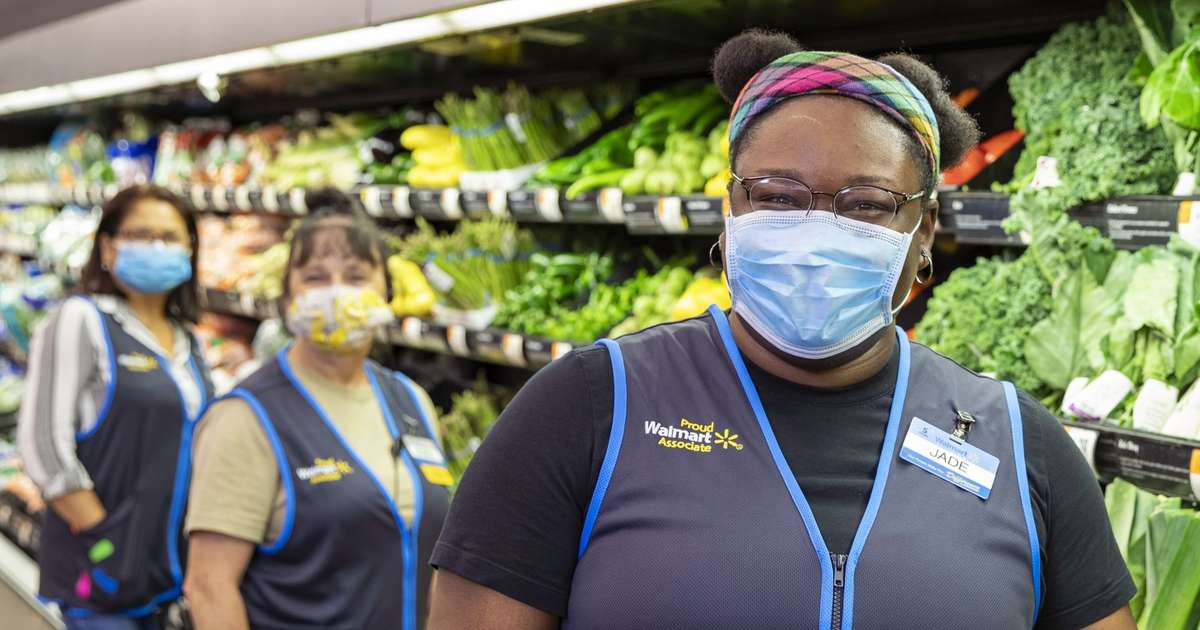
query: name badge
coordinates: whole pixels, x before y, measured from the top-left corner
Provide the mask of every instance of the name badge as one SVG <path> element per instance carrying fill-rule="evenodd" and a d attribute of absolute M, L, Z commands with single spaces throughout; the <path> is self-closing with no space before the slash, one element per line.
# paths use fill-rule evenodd
<path fill-rule="evenodd" d="M 950 434 L 914 416 L 901 448 L 900 458 L 966 491 L 986 500 L 994 483 L 999 463 L 998 458 L 968 443 L 956 441 Z"/>
<path fill-rule="evenodd" d="M 445 461 L 440 450 L 435 442 L 430 438 L 408 435 L 404 435 L 402 439 L 405 448 L 413 458 L 422 461 L 443 464 Z"/>

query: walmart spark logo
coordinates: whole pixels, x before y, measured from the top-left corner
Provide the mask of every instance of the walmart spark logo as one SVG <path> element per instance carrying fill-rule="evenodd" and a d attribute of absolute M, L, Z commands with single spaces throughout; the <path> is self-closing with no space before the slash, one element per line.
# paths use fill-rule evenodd
<path fill-rule="evenodd" d="M 739 435 L 731 432 L 728 428 L 715 434 L 714 439 L 714 444 L 722 446 L 723 449 L 735 448 L 735 450 L 740 451 L 744 448 L 744 445 L 738 442 Z"/>

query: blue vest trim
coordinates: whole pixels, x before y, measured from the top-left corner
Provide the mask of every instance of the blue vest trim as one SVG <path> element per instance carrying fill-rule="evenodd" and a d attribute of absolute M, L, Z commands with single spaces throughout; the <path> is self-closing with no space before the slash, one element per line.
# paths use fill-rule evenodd
<path fill-rule="evenodd" d="M 294 373 L 287 358 L 287 347 L 277 355 L 277 361 L 284 375 L 314 410 L 331 433 L 354 460 L 359 469 L 369 478 L 383 497 L 401 536 L 401 543 L 405 566 L 405 603 L 413 605 L 407 607 L 403 626 L 404 630 L 416 630 L 415 588 L 415 554 L 411 552 L 415 539 L 400 513 L 391 495 L 376 475 L 362 460 L 340 432 L 324 410 L 308 391 Z M 414 523 L 419 521 L 423 501 L 419 473 L 406 451 L 402 451 L 403 460 L 409 469 L 414 489 L 415 504 Z M 368 370 L 367 375 L 371 383 L 390 431 L 394 430 L 395 424 L 384 401 L 378 399 L 377 384 Z"/>
<path fill-rule="evenodd" d="M 627 394 L 626 389 L 627 385 L 623 357 L 617 342 L 606 339 L 596 342 L 607 349 L 611 363 L 614 386 L 614 394 L 612 426 L 604 457 L 583 524 L 577 557 L 581 559 L 585 552 L 605 494 L 614 472 L 622 441 L 626 423 Z"/>
<path fill-rule="evenodd" d="M 273 450 L 285 496 L 284 522 L 276 539 L 269 544 L 261 544 L 256 547 L 258 551 L 266 555 L 274 555 L 282 549 L 290 537 L 294 522 L 296 500 L 290 465 L 278 434 L 266 411 L 254 395 L 246 390 L 239 388 L 228 393 L 225 398 L 239 398 L 251 407 L 264 431 Z"/>
<path fill-rule="evenodd" d="M 195 416 L 188 415 L 186 402 L 181 388 L 168 369 L 167 373 L 176 387 L 180 400 L 184 422 L 172 493 L 170 509 L 168 519 L 167 536 L 168 556 L 172 577 L 176 585 L 182 585 L 183 575 L 178 546 L 180 528 L 189 489 L 195 423 L 204 411 L 207 403 L 202 379 L 193 356 L 189 356 L 189 370 L 193 378 L 200 387 L 200 399 Z M 169 366 L 164 357 L 157 356 L 161 366 Z"/>
<path fill-rule="evenodd" d="M 830 554 L 811 510 L 783 455 L 771 428 L 760 399 L 746 368 L 744 361 L 733 337 L 725 313 L 711 304 L 708 311 L 717 327 L 727 354 L 738 376 L 741 386 L 754 413 L 778 471 L 804 523 L 821 568 L 821 590 L 819 626 L 820 630 L 830 630 L 832 621 L 833 591 L 833 569 Z"/>
<path fill-rule="evenodd" d="M 97 419 L 93 427 L 86 431 L 77 433 L 75 437 L 77 443 L 87 440 L 98 431 L 106 419 L 110 411 L 115 393 L 117 374 L 117 363 L 112 343 L 104 317 L 98 306 L 91 300 L 85 297 L 79 298 L 94 309 L 98 317 L 105 345 L 110 377 L 106 389 L 105 398 L 97 415 Z"/>
<path fill-rule="evenodd" d="M 401 450 L 401 457 L 408 470 L 414 493 L 414 512 L 411 527 L 401 529 L 403 546 L 405 551 L 403 559 L 404 576 L 403 591 L 405 617 L 403 622 L 405 630 L 416 630 L 417 586 L 418 581 L 416 559 L 418 552 L 419 530 L 423 509 L 424 497 L 419 475 L 421 474 L 407 450 Z M 367 368 L 366 373 L 376 398 L 379 403 L 392 440 L 400 439 L 399 429 L 373 372 Z M 397 378 L 405 387 L 427 430 L 430 425 L 410 383 L 403 379 Z M 391 505 L 392 509 L 399 516 L 397 507 Z M 437 435 L 430 432 L 431 440 Z"/>
<path fill-rule="evenodd" d="M 896 331 L 899 348 L 899 361 L 897 378 L 887 427 L 877 470 L 868 504 L 855 535 L 847 560 L 842 613 L 842 629 L 848 630 L 852 629 L 855 586 L 855 568 L 877 516 L 893 461 L 897 436 L 902 420 L 902 416 L 909 382 L 910 358 L 911 352 L 907 336 L 898 326 Z"/>
<path fill-rule="evenodd" d="M 445 453 L 440 441 L 440 437 L 434 426 L 433 421 L 428 415 L 428 411 L 422 401 L 422 397 L 417 392 L 416 384 L 406 375 L 397 371 L 393 371 L 392 374 L 396 380 L 402 384 L 418 412 L 418 417 L 423 424 L 430 437 L 435 443 L 445 459 Z"/>
<path fill-rule="evenodd" d="M 1042 598 L 1040 544 L 1033 513 L 1028 481 L 1028 472 L 1025 460 L 1023 434 L 1023 424 L 1015 388 L 1010 382 L 1004 382 L 1003 386 L 1009 411 L 1018 489 L 1027 530 L 1029 535 L 1031 558 L 1031 567 L 1034 596 L 1034 620 L 1038 617 Z"/>
<path fill-rule="evenodd" d="M 156 611 L 162 604 L 179 598 L 182 594 L 182 590 L 178 587 L 175 587 L 156 596 L 149 602 L 141 606 L 113 613 L 102 613 L 105 615 L 132 618 L 146 617 Z M 68 607 L 63 601 L 38 595 L 37 600 L 44 604 L 53 604 L 58 606 L 64 616 L 79 619 L 95 617 L 98 613 L 89 609 L 77 607 Z"/>

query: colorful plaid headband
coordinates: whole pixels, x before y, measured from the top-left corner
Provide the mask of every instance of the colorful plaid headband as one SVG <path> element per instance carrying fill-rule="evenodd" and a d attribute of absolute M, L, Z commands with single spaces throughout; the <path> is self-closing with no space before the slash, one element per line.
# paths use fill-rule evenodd
<path fill-rule="evenodd" d="M 833 94 L 854 98 L 872 105 L 893 118 L 912 131 L 925 150 L 935 177 L 940 173 L 940 147 L 938 126 L 930 104 L 921 92 L 905 77 L 888 65 L 847 53 L 803 51 L 780 57 L 754 75 L 741 92 L 732 110 L 729 131 L 730 142 L 734 142 L 753 120 L 788 98 L 808 94 Z"/>

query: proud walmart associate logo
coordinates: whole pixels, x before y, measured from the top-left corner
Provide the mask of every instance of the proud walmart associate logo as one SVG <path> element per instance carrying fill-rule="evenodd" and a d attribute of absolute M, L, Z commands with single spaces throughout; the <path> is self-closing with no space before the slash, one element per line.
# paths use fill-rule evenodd
<path fill-rule="evenodd" d="M 722 450 L 732 449 L 736 451 L 743 451 L 744 445 L 739 441 L 740 436 L 726 428 L 721 431 L 716 431 L 715 422 L 700 423 L 682 417 L 677 425 L 667 425 L 655 420 L 644 421 L 644 430 L 646 435 L 657 437 L 657 445 L 664 448 L 677 449 L 695 453 L 711 453 L 717 446 Z"/>
<path fill-rule="evenodd" d="M 310 466 L 297 468 L 296 473 L 300 479 L 314 485 L 330 482 L 337 482 L 355 471 L 348 461 L 332 458 L 314 458 L 314 464 Z"/>

